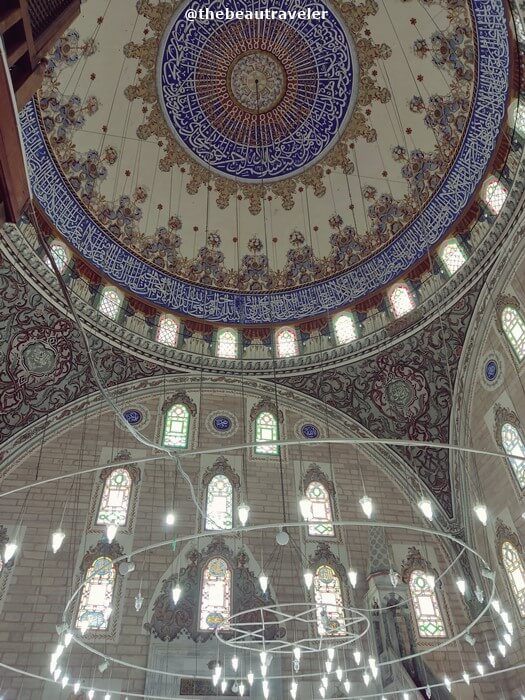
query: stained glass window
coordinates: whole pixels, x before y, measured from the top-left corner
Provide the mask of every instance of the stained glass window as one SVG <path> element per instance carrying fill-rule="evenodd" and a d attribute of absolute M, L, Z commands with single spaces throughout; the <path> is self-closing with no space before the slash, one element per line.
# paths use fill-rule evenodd
<path fill-rule="evenodd" d="M 228 619 L 231 613 L 231 571 L 226 561 L 221 558 L 213 558 L 208 563 L 203 573 L 200 618 L 200 630 L 211 630 L 228 627 Z"/>
<path fill-rule="evenodd" d="M 489 181 L 485 188 L 485 194 L 484 198 L 487 205 L 493 214 L 499 214 L 506 200 L 508 193 L 508 189 L 499 181 L 493 177 L 489 179 Z"/>
<path fill-rule="evenodd" d="M 390 305 L 393 313 L 396 318 L 400 318 L 411 311 L 415 308 L 415 303 L 412 292 L 407 284 L 403 283 L 397 285 L 390 290 L 389 297 Z"/>
<path fill-rule="evenodd" d="M 257 415 L 255 422 L 255 436 L 256 446 L 255 450 L 256 454 L 279 455 L 279 445 L 275 444 L 259 444 L 261 443 L 278 440 L 278 426 L 276 418 L 272 413 L 263 411 Z"/>
<path fill-rule="evenodd" d="M 120 295 L 113 288 L 107 287 L 102 290 L 99 305 L 99 310 L 110 319 L 115 320 L 118 316 L 121 306 L 122 300 Z"/>
<path fill-rule="evenodd" d="M 334 321 L 334 326 L 337 344 L 346 344 L 351 342 L 357 338 L 357 333 L 354 319 L 351 314 L 345 313 L 337 316 Z"/>
<path fill-rule="evenodd" d="M 83 588 L 75 627 L 79 630 L 83 627 L 82 623 L 87 624 L 87 629 L 103 630 L 107 629 L 112 607 L 112 603 L 116 572 L 112 560 L 106 557 L 99 557 L 93 563 L 86 573 L 85 584 Z"/>
<path fill-rule="evenodd" d="M 521 435 L 517 428 L 513 425 L 509 423 L 505 423 L 501 429 L 501 437 L 503 448 L 508 458 L 511 467 L 518 481 L 520 488 L 525 489 L 525 445 Z M 521 457 L 524 459 L 519 459 Z"/>
<path fill-rule="evenodd" d="M 521 616 L 525 618 L 525 566 L 522 558 L 514 545 L 508 541 L 502 542 L 501 550 L 504 567 L 517 605 Z"/>
<path fill-rule="evenodd" d="M 181 448 L 186 448 L 188 445 L 190 416 L 188 408 L 183 404 L 176 404 L 169 409 L 166 414 L 164 426 L 163 445 Z"/>
<path fill-rule="evenodd" d="M 318 632 L 319 636 L 340 636 L 346 634 L 346 630 L 345 619 L 340 580 L 335 571 L 329 566 L 323 564 L 317 568 L 314 578 L 314 591 Z"/>
<path fill-rule="evenodd" d="M 207 491 L 206 510 L 206 521 L 205 526 L 206 530 L 220 530 L 231 529 L 233 526 L 233 489 L 230 481 L 224 474 L 217 474 L 211 480 L 208 485 Z"/>
<path fill-rule="evenodd" d="M 512 307 L 508 306 L 503 309 L 501 317 L 502 327 L 506 337 L 512 348 L 519 361 L 525 359 L 525 321 L 519 311 Z"/>
<path fill-rule="evenodd" d="M 50 247 L 51 254 L 56 265 L 58 269 L 61 273 L 65 270 L 68 260 L 68 255 L 64 246 L 59 243 L 53 242 Z M 47 257 L 46 262 L 47 266 L 51 268 L 51 263 Z"/>
<path fill-rule="evenodd" d="M 237 358 L 237 351 L 238 339 L 236 331 L 229 329 L 220 329 L 217 334 L 217 347 L 216 351 L 218 357 L 227 358 Z"/>
<path fill-rule="evenodd" d="M 161 315 L 158 325 L 157 332 L 157 341 L 167 346 L 176 347 L 178 338 L 179 328 L 179 324 L 176 319 L 168 315 Z"/>
<path fill-rule="evenodd" d="M 305 494 L 310 503 L 311 508 L 308 520 L 309 524 L 308 529 L 309 535 L 314 536 L 334 536 L 334 528 L 331 522 L 333 519 L 332 508 L 329 493 L 323 484 L 317 481 L 313 481 L 308 484 Z"/>
<path fill-rule="evenodd" d="M 420 636 L 426 638 L 442 638 L 446 637 L 446 633 L 443 619 L 435 591 L 430 587 L 425 572 L 418 570 L 413 570 L 410 576 L 409 585 L 411 599 L 418 630 Z"/>
<path fill-rule="evenodd" d="M 466 261 L 467 257 L 462 247 L 457 240 L 451 239 L 442 246 L 440 252 L 440 257 L 449 275 L 452 275 L 460 269 Z"/>
<path fill-rule="evenodd" d="M 518 133 L 523 137 L 525 137 L 525 104 L 519 101 L 515 101 L 512 107 L 512 122 L 513 126 Z"/>
<path fill-rule="evenodd" d="M 129 473 L 125 468 L 113 470 L 105 481 L 96 523 L 99 524 L 105 524 L 112 523 L 121 526 L 126 524 L 131 492 L 131 479 Z"/>
<path fill-rule="evenodd" d="M 275 338 L 276 340 L 277 356 L 281 358 L 294 356 L 298 355 L 298 349 L 297 336 L 295 330 L 291 328 L 282 328 L 276 332 Z"/>

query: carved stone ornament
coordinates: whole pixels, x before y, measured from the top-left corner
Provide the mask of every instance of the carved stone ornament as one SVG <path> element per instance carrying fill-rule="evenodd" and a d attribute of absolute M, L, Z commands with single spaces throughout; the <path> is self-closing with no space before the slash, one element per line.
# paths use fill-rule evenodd
<path fill-rule="evenodd" d="M 224 559 L 230 567 L 232 575 L 231 604 L 232 615 L 242 611 L 274 604 L 269 592 L 262 594 L 256 576 L 246 566 L 249 557 L 243 552 L 235 555 L 221 537 L 215 537 L 202 552 L 194 550 L 187 555 L 188 565 L 177 574 L 173 574 L 162 582 L 162 591 L 155 601 L 151 620 L 144 625 L 144 629 L 160 640 L 171 641 L 183 635 L 190 637 L 193 641 L 206 641 L 214 634 L 213 630 L 201 630 L 199 624 L 201 587 L 203 572 L 210 559 L 217 557 Z M 279 639 L 285 634 L 285 630 L 276 624 L 274 615 L 266 612 L 266 639 Z M 245 625 L 244 629 L 249 632 L 249 624 L 253 619 L 254 625 L 260 626 L 260 611 L 237 617 L 236 621 Z M 171 589 L 178 582 L 184 592 L 176 606 L 172 599 Z"/>
<path fill-rule="evenodd" d="M 179 391 L 168 398 L 163 404 L 161 409 L 162 413 L 165 413 L 172 407 L 176 404 L 182 404 L 186 406 L 186 407 L 194 418 L 197 414 L 197 407 L 194 401 L 189 397 L 187 393 L 183 391 Z"/>
<path fill-rule="evenodd" d="M 267 412 L 277 417 L 279 425 L 283 424 L 284 418 L 282 411 L 278 409 L 276 403 L 268 399 L 264 399 L 259 402 L 252 407 L 250 414 L 250 420 L 253 422 L 261 412 Z"/>
<path fill-rule="evenodd" d="M 302 481 L 302 489 L 304 493 L 309 484 L 313 482 L 318 482 L 322 484 L 330 495 L 330 496 L 335 497 L 335 488 L 333 482 L 327 478 L 327 477 L 318 465 L 312 463 L 305 474 Z"/>
<path fill-rule="evenodd" d="M 415 547 L 409 547 L 407 558 L 402 563 L 401 571 L 402 581 L 407 584 L 409 583 L 410 577 L 413 571 L 417 570 L 431 573 L 437 576 L 438 572 L 434 568 L 429 561 L 424 558 L 419 550 Z"/>
<path fill-rule="evenodd" d="M 315 572 L 320 565 L 329 565 L 337 574 L 342 586 L 346 586 L 346 571 L 340 559 L 333 554 L 328 544 L 322 543 L 317 546 L 316 552 L 309 559 L 311 570 Z"/>
<path fill-rule="evenodd" d="M 213 478 L 213 477 L 219 474 L 226 476 L 234 488 L 239 489 L 240 487 L 240 479 L 236 472 L 234 471 L 226 457 L 222 456 L 222 455 L 217 458 L 212 466 L 208 468 L 204 474 L 202 482 L 205 489 Z"/>
<path fill-rule="evenodd" d="M 132 458 L 131 453 L 127 450 L 120 450 L 117 454 L 111 461 L 112 464 L 121 461 L 126 462 L 124 467 L 113 466 L 103 469 L 99 474 L 100 479 L 105 482 L 112 472 L 120 468 L 124 468 L 128 472 L 132 482 L 137 483 L 140 481 L 141 477 L 140 469 L 134 464 L 129 463 Z"/>
<path fill-rule="evenodd" d="M 521 424 L 519 418 L 516 413 L 496 403 L 494 411 L 495 421 L 494 427 L 495 433 L 495 439 L 498 446 L 503 450 L 502 431 L 502 426 L 508 423 L 512 425 L 521 431 Z"/>
<path fill-rule="evenodd" d="M 115 540 L 110 543 L 105 539 L 103 539 L 87 551 L 82 561 L 81 568 L 83 573 L 87 572 L 95 560 L 101 557 L 106 557 L 113 560 L 124 555 L 124 551 L 119 543 Z"/>
<path fill-rule="evenodd" d="M 507 295 L 499 295 L 496 301 L 495 309 L 496 311 L 496 324 L 499 331 L 503 334 L 502 317 L 502 313 L 505 307 L 511 307 L 519 311 L 520 304 L 517 298 L 513 296 Z"/>
<path fill-rule="evenodd" d="M 500 565 L 504 567 L 504 564 L 502 554 L 502 546 L 505 542 L 509 542 L 516 550 L 522 559 L 524 559 L 524 554 L 523 547 L 516 532 L 512 530 L 502 521 L 498 518 L 496 521 L 496 543 L 498 560 Z"/>

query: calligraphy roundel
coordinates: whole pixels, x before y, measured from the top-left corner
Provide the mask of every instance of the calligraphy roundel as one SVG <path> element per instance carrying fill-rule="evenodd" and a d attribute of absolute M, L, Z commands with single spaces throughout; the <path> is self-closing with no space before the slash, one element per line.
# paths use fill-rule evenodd
<path fill-rule="evenodd" d="M 320 0 L 308 3 L 309 19 L 302 0 L 280 0 L 276 10 L 270 0 L 258 2 L 256 11 L 252 0 L 233 0 L 227 4 L 230 18 L 198 18 L 192 22 L 187 18 L 197 12 L 225 12 L 224 4 L 217 2 L 204 6 L 199 0 L 190 0 L 175 13 L 161 44 L 158 65 L 158 90 L 165 117 L 176 138 L 198 161 L 218 174 L 249 182 L 277 180 L 291 176 L 320 160 L 334 144 L 350 117 L 357 95 L 358 66 L 353 42 L 343 23 L 333 9 Z"/>

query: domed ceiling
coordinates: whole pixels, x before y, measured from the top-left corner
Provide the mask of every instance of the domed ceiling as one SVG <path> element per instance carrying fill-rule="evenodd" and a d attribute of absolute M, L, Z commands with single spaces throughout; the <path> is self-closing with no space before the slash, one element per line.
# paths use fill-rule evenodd
<path fill-rule="evenodd" d="M 107 277 L 147 302 L 211 321 L 254 324 L 299 320 L 349 305 L 402 275 L 450 230 L 481 183 L 494 151 L 506 110 L 509 69 L 508 30 L 503 4 L 496 0 L 366 0 L 362 2 L 279 0 L 277 17 L 253 18 L 248 13 L 273 9 L 271 1 L 179 2 L 86 0 L 78 23 L 57 45 L 49 60 L 45 83 L 37 101 L 27 106 L 22 117 L 32 183 L 39 205 L 72 247 Z M 223 10 L 227 7 L 237 15 L 230 19 L 191 18 L 200 9 Z M 305 7 L 319 18 L 304 18 Z"/>

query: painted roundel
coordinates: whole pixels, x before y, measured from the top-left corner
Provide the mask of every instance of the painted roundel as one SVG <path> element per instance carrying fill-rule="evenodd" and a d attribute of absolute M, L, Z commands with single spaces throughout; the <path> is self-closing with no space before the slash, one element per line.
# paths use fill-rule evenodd
<path fill-rule="evenodd" d="M 297 13 L 304 10 L 303 0 L 281 0 L 277 8 L 295 19 L 266 18 L 262 15 L 242 19 L 187 21 L 187 12 L 202 8 L 201 0 L 194 0 L 176 12 L 161 45 L 158 66 L 158 90 L 165 117 L 176 138 L 197 160 L 222 175 L 251 182 L 263 179 L 269 181 L 288 177 L 315 163 L 330 149 L 349 119 L 357 94 L 358 67 L 353 42 L 339 17 L 321 0 L 308 5 L 312 11 L 324 12 L 324 19 L 298 19 Z M 254 13 L 253 0 L 234 0 L 227 5 L 232 12 Z M 257 12 L 272 11 L 272 5 L 264 1 L 257 4 Z M 223 4 L 211 4 L 207 8 L 224 10 Z"/>

